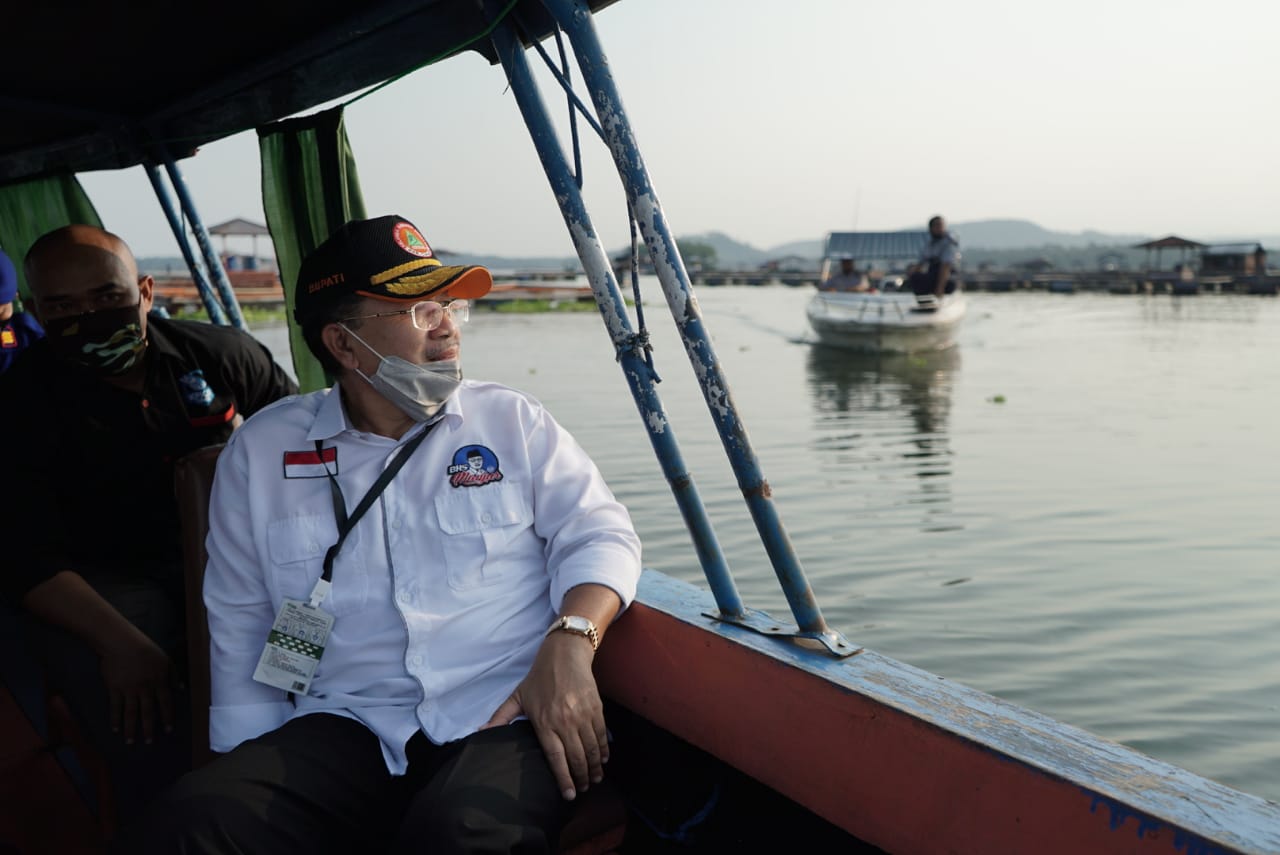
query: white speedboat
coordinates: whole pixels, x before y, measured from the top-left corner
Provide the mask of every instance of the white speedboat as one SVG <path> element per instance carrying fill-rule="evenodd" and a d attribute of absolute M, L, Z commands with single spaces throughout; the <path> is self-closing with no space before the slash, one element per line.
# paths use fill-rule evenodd
<path fill-rule="evenodd" d="M 806 312 L 811 327 L 821 343 L 859 351 L 883 353 L 912 353 L 942 350 L 953 346 L 958 325 L 966 313 L 967 299 L 962 291 L 945 295 L 940 301 L 922 302 L 910 292 L 852 292 L 818 291 L 809 301 Z"/>

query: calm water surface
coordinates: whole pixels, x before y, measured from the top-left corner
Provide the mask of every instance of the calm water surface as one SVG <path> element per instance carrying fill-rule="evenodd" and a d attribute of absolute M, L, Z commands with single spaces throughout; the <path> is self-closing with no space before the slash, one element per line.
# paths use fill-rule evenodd
<path fill-rule="evenodd" d="M 1274 445 L 1280 425 L 1280 300 L 1233 295 L 1193 297 L 974 293 L 955 351 L 926 358 L 863 358 L 812 344 L 803 309 L 811 289 L 723 287 L 698 290 L 702 312 L 775 501 L 828 622 L 853 642 L 1065 721 L 1255 795 L 1280 800 L 1280 457 Z M 465 374 L 505 382 L 538 396 L 591 453 L 641 530 L 646 566 L 706 586 L 597 314 L 508 315 L 476 310 L 466 331 Z M 790 616 L 658 291 L 650 281 L 645 292 L 663 403 L 748 606 Z M 282 329 L 257 332 L 287 362 Z"/>

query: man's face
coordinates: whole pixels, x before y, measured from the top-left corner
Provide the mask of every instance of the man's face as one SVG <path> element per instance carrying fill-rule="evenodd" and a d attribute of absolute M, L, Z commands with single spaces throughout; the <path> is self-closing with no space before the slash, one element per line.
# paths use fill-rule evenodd
<path fill-rule="evenodd" d="M 28 277 L 35 314 L 41 322 L 134 305 L 139 306 L 143 331 L 145 336 L 146 314 L 152 306 L 152 277 L 139 277 L 132 256 L 114 250 L 104 243 L 68 243 L 47 249 L 31 266 Z"/>
<path fill-rule="evenodd" d="M 483 456 L 479 454 L 473 454 L 468 456 L 467 460 L 470 471 L 474 473 L 479 473 L 483 467 Z"/>
<path fill-rule="evenodd" d="M 440 325 L 429 331 L 416 328 L 409 313 L 405 313 L 361 320 L 358 327 L 350 325 L 365 342 L 383 356 L 396 356 L 415 364 L 460 358 L 460 330 L 449 312 L 444 312 Z M 352 317 L 407 310 L 410 306 L 366 297 L 358 306 Z M 370 375 L 377 371 L 378 357 L 362 347 L 356 347 L 361 372 Z"/>
<path fill-rule="evenodd" d="M 841 262 L 841 272 L 844 274 L 853 274 L 854 266 L 852 259 L 843 259 Z"/>
<path fill-rule="evenodd" d="M 940 218 L 930 222 L 929 229 L 931 236 L 935 238 L 940 237 L 945 233 L 946 229 L 945 220 Z"/>

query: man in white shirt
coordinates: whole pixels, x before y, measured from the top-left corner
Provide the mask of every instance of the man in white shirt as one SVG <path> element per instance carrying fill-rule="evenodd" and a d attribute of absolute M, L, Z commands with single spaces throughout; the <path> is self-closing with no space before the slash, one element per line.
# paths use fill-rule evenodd
<path fill-rule="evenodd" d="M 285 399 L 245 423 L 220 456 L 211 499 L 205 595 L 211 640 L 211 746 L 225 755 L 183 779 L 154 810 L 142 851 L 189 852 L 376 851 L 488 852 L 553 850 L 571 799 L 601 779 L 610 748 L 590 662 L 611 621 L 631 602 L 640 572 L 640 546 L 630 520 L 585 452 L 536 400 L 500 384 L 459 379 L 459 324 L 493 282 L 484 268 L 443 266 L 411 222 L 392 216 L 348 223 L 305 259 L 299 274 L 295 313 L 310 348 L 337 380 L 331 389 Z"/>
<path fill-rule="evenodd" d="M 840 259 L 840 269 L 825 280 L 819 285 L 819 290 L 828 291 L 851 292 L 865 292 L 871 290 L 868 278 L 865 272 L 857 271 L 854 259 L 849 256 L 845 256 Z"/>

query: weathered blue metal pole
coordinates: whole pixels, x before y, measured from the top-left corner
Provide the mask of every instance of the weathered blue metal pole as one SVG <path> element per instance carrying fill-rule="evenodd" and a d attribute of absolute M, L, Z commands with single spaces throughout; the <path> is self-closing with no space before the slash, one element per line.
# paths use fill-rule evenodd
<path fill-rule="evenodd" d="M 180 215 L 176 209 L 161 176 L 159 169 L 153 164 L 148 163 L 145 168 L 159 202 L 165 214 L 189 269 L 201 300 L 211 323 L 226 325 L 228 321 L 226 314 L 212 289 L 201 265 L 197 263 Z"/>
<path fill-rule="evenodd" d="M 171 157 L 165 156 L 165 166 L 182 208 L 190 224 L 220 298 L 231 324 L 243 330 L 246 326 L 237 301 L 218 254 L 214 251 L 207 231 L 195 208 L 194 201 L 189 192 L 177 163 Z"/>
<path fill-rule="evenodd" d="M 771 492 L 734 405 L 727 382 L 704 326 L 683 262 L 648 175 L 587 6 L 578 0 L 544 0 L 544 4 L 568 34 L 632 209 L 648 248 L 657 274 L 740 487 L 802 635 L 815 638 L 841 656 L 856 649 L 827 626 L 771 498 Z"/>
<path fill-rule="evenodd" d="M 631 328 L 608 256 L 599 240 L 533 78 L 521 44 L 505 22 L 493 31 L 493 41 L 574 243 L 646 429 L 685 522 L 721 614 L 728 618 L 743 617 L 745 610 L 697 490 L 683 460 L 672 429 L 655 388 L 656 381 Z"/>

